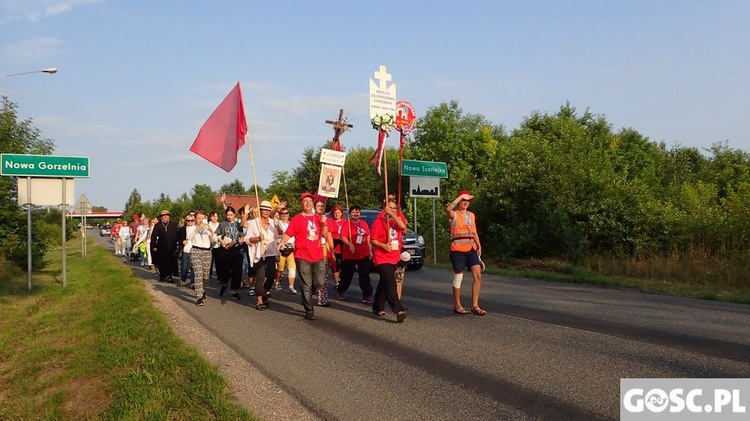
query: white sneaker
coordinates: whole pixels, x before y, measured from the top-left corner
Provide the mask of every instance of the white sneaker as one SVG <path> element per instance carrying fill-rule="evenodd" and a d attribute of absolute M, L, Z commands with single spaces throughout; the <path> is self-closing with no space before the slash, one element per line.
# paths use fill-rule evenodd
<path fill-rule="evenodd" d="M 297 294 L 297 290 L 293 287 L 289 287 L 288 292 L 290 294 Z"/>
<path fill-rule="evenodd" d="M 282 288 L 279 282 L 275 282 L 274 287 L 275 290 L 280 290 L 278 291 L 282 290 Z"/>

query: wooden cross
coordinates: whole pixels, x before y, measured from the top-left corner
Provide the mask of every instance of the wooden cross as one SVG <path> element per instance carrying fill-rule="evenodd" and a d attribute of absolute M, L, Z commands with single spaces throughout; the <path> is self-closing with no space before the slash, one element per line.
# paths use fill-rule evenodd
<path fill-rule="evenodd" d="M 330 120 L 326 120 L 325 123 L 333 125 L 334 131 L 334 136 L 331 145 L 331 149 L 341 151 L 340 141 L 339 139 L 342 133 L 349 129 L 353 128 L 353 125 L 348 123 L 344 118 L 344 109 L 340 109 L 338 120 L 334 121 Z"/>

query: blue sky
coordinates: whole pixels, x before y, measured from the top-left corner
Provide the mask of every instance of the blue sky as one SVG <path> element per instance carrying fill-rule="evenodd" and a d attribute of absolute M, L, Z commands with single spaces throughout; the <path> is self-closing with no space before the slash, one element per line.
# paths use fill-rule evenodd
<path fill-rule="evenodd" d="M 342 138 L 344 146 L 375 146 L 377 137 L 368 118 L 368 81 L 379 65 L 386 65 L 398 87 L 398 99 L 411 101 L 420 117 L 427 108 L 455 98 L 466 113 L 479 114 L 511 131 L 534 111 L 555 113 L 566 100 L 579 110 L 605 115 L 615 130 L 631 126 L 653 141 L 705 148 L 727 139 L 729 146 L 750 152 L 750 1 L 415 1 L 389 2 L 280 1 L 0 0 L 0 76 L 52 67 L 60 69 L 56 75 L 34 74 L 7 78 L 7 95 L 19 107 L 20 118 L 32 117 L 44 136 L 56 140 L 56 155 L 91 157 L 91 178 L 76 180 L 76 197 L 85 192 L 93 204 L 119 211 L 135 187 L 147 201 L 163 192 L 174 199 L 200 182 L 216 189 L 238 177 L 247 187 L 253 183 L 248 148 L 240 150 L 238 166 L 229 174 L 188 151 L 203 123 L 239 79 L 242 84 L 258 183 L 267 187 L 272 172 L 296 168 L 305 147 L 319 147 L 332 137 L 332 128 L 323 121 L 336 118 L 341 107 L 355 127 Z"/>

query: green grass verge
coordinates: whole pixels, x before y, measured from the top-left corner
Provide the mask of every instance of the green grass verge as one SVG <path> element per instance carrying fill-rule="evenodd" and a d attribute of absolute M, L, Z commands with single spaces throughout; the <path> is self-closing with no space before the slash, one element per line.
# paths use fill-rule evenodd
<path fill-rule="evenodd" d="M 67 286 L 62 286 L 60 249 L 48 252 L 50 267 L 33 275 L 33 290 L 27 291 L 26 274 L 15 273 L 0 280 L 0 384 L 0 420 L 44 419 L 51 420 L 109 419 L 114 420 L 255 420 L 250 413 L 232 402 L 231 391 L 216 367 L 177 337 L 161 313 L 152 306 L 152 300 L 142 281 L 132 276 L 131 271 L 102 247 L 89 247 L 87 257 L 81 257 L 80 239 L 70 241 L 67 246 Z"/>
<path fill-rule="evenodd" d="M 731 302 L 743 304 L 750 304 L 750 292 L 746 289 L 727 287 L 707 282 L 703 283 L 697 282 L 688 283 L 670 280 L 645 279 L 622 276 L 610 276 L 576 267 L 572 265 L 553 261 L 548 262 L 538 261 L 517 261 L 512 264 L 495 263 L 485 259 L 486 267 L 485 273 L 515 278 L 537 279 L 558 282 L 571 283 L 634 290 L 643 292 L 710 300 Z M 450 264 L 438 263 L 429 266 L 452 271 Z"/>

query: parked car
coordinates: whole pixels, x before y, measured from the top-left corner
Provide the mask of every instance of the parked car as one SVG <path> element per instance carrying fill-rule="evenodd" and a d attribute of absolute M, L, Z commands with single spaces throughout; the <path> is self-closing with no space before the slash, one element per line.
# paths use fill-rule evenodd
<path fill-rule="evenodd" d="M 411 260 L 407 269 L 414 270 L 418 270 L 422 268 L 425 262 L 426 248 L 424 238 L 407 228 L 407 230 L 402 237 L 403 243 L 403 249 L 411 254 Z M 371 227 L 381 210 L 367 209 L 362 209 L 360 217 L 361 219 L 365 220 L 369 227 Z"/>
<path fill-rule="evenodd" d="M 108 236 L 111 234 L 111 230 L 112 226 L 108 224 L 102 224 L 100 228 L 100 235 L 101 237 Z"/>

